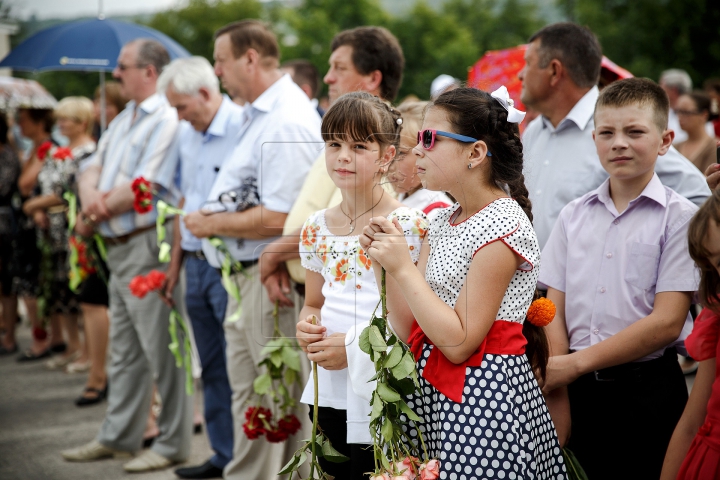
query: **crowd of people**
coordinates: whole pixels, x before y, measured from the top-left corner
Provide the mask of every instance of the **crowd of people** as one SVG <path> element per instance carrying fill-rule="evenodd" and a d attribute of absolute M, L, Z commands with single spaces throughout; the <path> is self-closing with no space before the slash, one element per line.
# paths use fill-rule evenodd
<path fill-rule="evenodd" d="M 603 49 L 591 30 L 571 23 L 550 24 L 529 38 L 522 72 L 522 103 L 538 114 L 530 123 L 502 87 L 491 93 L 465 87 L 448 75 L 434 82 L 430 100 L 396 102 L 405 62 L 398 40 L 384 27 L 357 27 L 334 36 L 327 75 L 329 105 L 318 104 L 319 73 L 309 61 L 280 62 L 277 37 L 263 22 L 243 19 L 215 32 L 214 66 L 201 56 L 171 60 L 165 48 L 155 40 L 137 39 L 124 45 L 103 96 L 64 98 L 53 111 L 21 108 L 15 125 L 0 117 L 0 266 L 3 333 L 0 354 L 21 352 L 15 336 L 19 297 L 32 327 L 32 344 L 20 353 L 19 362 L 43 360 L 48 368 L 88 374 L 86 388 L 74 402 L 81 407 L 108 400 L 106 414 L 95 440 L 61 452 L 66 461 L 85 462 L 125 456 L 128 473 L 166 468 L 188 460 L 196 417 L 184 375 L 171 350 L 170 312 L 177 308 L 190 323 L 204 405 L 202 416 L 213 454 L 204 464 L 175 469 L 179 478 L 273 479 L 309 434 L 315 400 L 319 428 L 349 462 L 336 464 L 320 459 L 324 471 L 338 479 L 382 479 L 567 478 L 566 446 L 591 479 L 712 479 L 720 477 L 720 384 L 715 383 L 715 359 L 719 344 L 720 172 L 718 156 L 720 81 L 708 80 L 699 92 L 684 70 L 665 70 L 657 82 L 632 77 L 598 88 Z M 404 432 L 413 449 L 425 438 L 428 458 L 439 459 L 439 470 L 377 472 L 369 427 L 375 368 L 358 341 L 379 301 L 384 269 L 389 325 L 414 353 L 420 387 L 404 399 L 423 423 Z M 284 386 L 303 424 L 278 442 L 251 438 L 252 420 L 246 416 L 275 328 L 302 348 L 301 383 Z M 540 296 L 552 300 L 557 312 L 549 326 L 525 321 L 532 301 Z M 129 283 L 155 269 L 166 273 L 158 294 L 136 297 Z M 164 228 L 171 250 L 164 252 L 156 230 L 159 200 L 184 211 L 166 219 Z M 137 179 L 148 181 L 153 207 L 146 212 L 136 204 Z M 100 99 L 106 98 L 108 130 L 98 130 Z M 689 400 L 683 372 L 698 372 Z M 318 365 L 317 399 L 309 375 L 310 361 Z"/>

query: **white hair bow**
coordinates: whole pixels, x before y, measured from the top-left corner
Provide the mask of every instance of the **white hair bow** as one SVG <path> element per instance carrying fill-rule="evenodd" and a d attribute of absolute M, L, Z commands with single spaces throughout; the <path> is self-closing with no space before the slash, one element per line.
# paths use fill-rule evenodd
<path fill-rule="evenodd" d="M 507 88 L 503 85 L 490 94 L 494 98 L 507 110 L 508 114 L 507 121 L 511 123 L 518 123 L 522 122 L 526 114 L 527 113 L 514 108 L 514 101 L 510 97 Z"/>

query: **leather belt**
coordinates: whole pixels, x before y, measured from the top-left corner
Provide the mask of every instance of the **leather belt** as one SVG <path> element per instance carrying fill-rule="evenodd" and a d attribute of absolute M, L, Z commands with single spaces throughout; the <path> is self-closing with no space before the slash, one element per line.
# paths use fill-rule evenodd
<path fill-rule="evenodd" d="M 195 258 L 200 260 L 207 261 L 207 259 L 203 251 L 201 250 L 193 251 L 183 250 L 184 256 L 189 257 Z"/>
<path fill-rule="evenodd" d="M 620 365 L 592 372 L 588 376 L 599 382 L 628 381 L 638 381 L 653 378 L 659 376 L 667 376 L 668 366 L 677 365 L 677 353 L 675 348 L 668 348 L 661 357 L 649 361 L 633 362 Z"/>
<path fill-rule="evenodd" d="M 110 246 L 114 246 L 126 244 L 132 238 L 148 231 L 156 228 L 154 224 L 149 226 L 143 227 L 135 230 L 127 234 L 116 237 L 102 237 L 106 245 Z"/>
<path fill-rule="evenodd" d="M 241 261 L 235 262 L 240 264 L 243 270 L 251 267 L 255 265 L 259 262 L 259 258 L 254 260 Z M 232 275 L 233 274 L 240 273 L 240 271 L 233 267 L 231 270 Z M 220 271 L 221 273 L 221 269 L 217 269 L 219 273 Z"/>

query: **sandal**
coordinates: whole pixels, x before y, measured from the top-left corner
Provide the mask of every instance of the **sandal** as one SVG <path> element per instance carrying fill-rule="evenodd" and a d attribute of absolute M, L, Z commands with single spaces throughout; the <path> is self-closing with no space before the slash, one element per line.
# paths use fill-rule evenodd
<path fill-rule="evenodd" d="M 105 399 L 107 395 L 107 386 L 101 390 L 94 388 L 90 387 L 86 387 L 84 391 L 86 393 L 93 393 L 96 395 L 93 397 L 89 397 L 82 395 L 75 400 L 75 404 L 79 407 L 93 405 L 99 403 Z"/>

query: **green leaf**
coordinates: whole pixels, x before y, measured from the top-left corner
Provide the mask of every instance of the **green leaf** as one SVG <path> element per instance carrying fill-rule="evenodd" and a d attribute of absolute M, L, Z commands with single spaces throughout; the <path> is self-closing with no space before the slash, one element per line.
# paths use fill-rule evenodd
<path fill-rule="evenodd" d="M 285 345 L 284 339 L 280 338 L 275 338 L 270 340 L 269 340 L 265 346 L 261 351 L 261 355 L 266 355 L 274 351 L 281 349 Z"/>
<path fill-rule="evenodd" d="M 372 409 L 370 417 L 370 421 L 374 420 L 382 415 L 382 411 L 383 405 L 382 401 L 376 391 L 373 395 L 372 405 Z"/>
<path fill-rule="evenodd" d="M 284 372 L 284 380 L 285 384 L 289 386 L 296 382 L 298 378 L 298 376 L 295 370 L 290 369 L 286 369 Z"/>
<path fill-rule="evenodd" d="M 385 351 L 387 349 L 387 345 L 380 331 L 377 326 L 373 325 L 370 330 L 369 339 L 371 344 L 374 351 L 381 352 Z"/>
<path fill-rule="evenodd" d="M 402 360 L 403 354 L 403 348 L 399 345 L 395 345 L 391 350 L 385 361 L 383 366 L 390 369 L 394 368 Z"/>
<path fill-rule="evenodd" d="M 277 473 L 278 476 L 288 474 L 294 471 L 299 464 L 300 458 L 299 456 L 294 456 L 282 469 L 282 470 Z"/>
<path fill-rule="evenodd" d="M 278 368 L 282 365 L 283 361 L 283 357 L 281 351 L 275 351 L 270 354 L 270 359 L 273 365 Z"/>
<path fill-rule="evenodd" d="M 170 262 L 171 256 L 170 254 L 171 250 L 171 246 L 170 244 L 166 242 L 162 242 L 160 245 L 158 260 L 162 263 L 166 263 Z"/>
<path fill-rule="evenodd" d="M 341 463 L 349 460 L 349 458 L 344 455 L 333 448 L 329 440 L 326 439 L 322 445 L 322 452 L 324 459 L 334 463 Z"/>
<path fill-rule="evenodd" d="M 294 347 L 290 346 L 285 346 L 281 351 L 282 359 L 284 363 L 288 368 L 299 372 L 301 369 L 301 365 L 299 353 Z"/>
<path fill-rule="evenodd" d="M 405 401 L 402 400 L 396 404 L 399 405 L 400 411 L 401 411 L 411 420 L 416 422 L 420 422 L 422 421 L 418 415 L 407 405 Z"/>
<path fill-rule="evenodd" d="M 380 398 L 386 402 L 392 403 L 396 402 L 401 399 L 400 395 L 393 389 L 384 383 L 378 382 L 376 392 L 380 397 Z"/>
<path fill-rule="evenodd" d="M 391 373 L 396 379 L 401 380 L 406 378 L 410 376 L 411 372 L 415 371 L 415 360 L 413 355 L 410 351 L 406 351 L 398 365 L 391 369 Z"/>
<path fill-rule="evenodd" d="M 253 385 L 254 390 L 256 394 L 261 395 L 265 395 L 268 391 L 271 386 L 272 382 L 270 375 L 264 374 L 259 376 L 254 380 Z"/>
<path fill-rule="evenodd" d="M 370 354 L 372 350 L 372 346 L 369 339 L 370 332 L 371 326 L 367 326 L 361 333 L 358 342 L 360 348 L 365 354 Z"/>
<path fill-rule="evenodd" d="M 394 431 L 392 423 L 388 420 L 386 419 L 381 428 L 381 433 L 387 443 L 391 443 L 392 442 L 393 434 Z"/>

